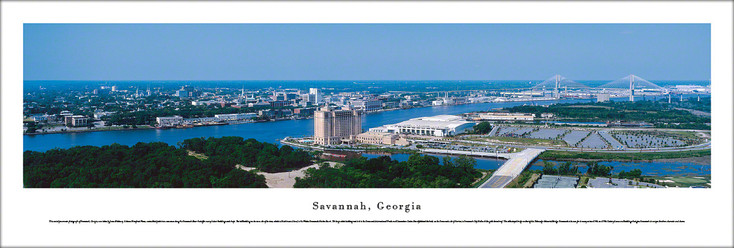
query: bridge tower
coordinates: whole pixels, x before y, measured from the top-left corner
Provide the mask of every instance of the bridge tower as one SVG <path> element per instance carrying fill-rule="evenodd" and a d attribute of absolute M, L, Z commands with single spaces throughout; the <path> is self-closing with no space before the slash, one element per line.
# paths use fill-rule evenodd
<path fill-rule="evenodd" d="M 636 76 L 632 75 L 630 77 L 630 84 L 629 101 L 634 101 L 634 77 Z"/>
<path fill-rule="evenodd" d="M 555 88 L 554 97 L 556 98 L 560 98 L 559 88 L 560 86 L 560 75 L 556 75 L 555 80 Z"/>

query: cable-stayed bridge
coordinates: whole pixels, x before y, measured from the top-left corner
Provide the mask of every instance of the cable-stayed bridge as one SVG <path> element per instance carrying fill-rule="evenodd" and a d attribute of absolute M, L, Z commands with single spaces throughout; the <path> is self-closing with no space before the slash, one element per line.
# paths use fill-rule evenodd
<path fill-rule="evenodd" d="M 600 86 L 597 88 L 608 89 L 629 89 L 629 100 L 634 102 L 634 93 L 635 89 L 646 89 L 659 90 L 663 91 L 667 93 L 666 89 L 640 77 L 632 74 L 613 81 L 609 83 Z"/>

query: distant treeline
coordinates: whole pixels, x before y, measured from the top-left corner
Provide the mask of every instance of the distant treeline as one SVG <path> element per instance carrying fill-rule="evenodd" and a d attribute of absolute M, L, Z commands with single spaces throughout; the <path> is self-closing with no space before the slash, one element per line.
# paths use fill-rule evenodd
<path fill-rule="evenodd" d="M 507 109 L 511 112 L 517 112 L 532 113 L 538 116 L 542 113 L 553 113 L 559 118 L 568 120 L 588 122 L 623 121 L 642 121 L 654 124 L 659 127 L 672 128 L 695 129 L 711 129 L 706 123 L 710 123 L 711 119 L 708 117 L 700 117 L 683 110 L 675 110 L 666 102 L 655 101 L 613 102 L 591 103 L 553 104 L 547 107 L 541 106 L 517 106 Z"/>
<path fill-rule="evenodd" d="M 307 170 L 305 178 L 296 178 L 295 187 L 300 188 L 314 187 L 319 188 L 462 188 L 471 187 L 473 182 L 482 176 L 481 172 L 475 169 L 476 159 L 464 156 L 454 158 L 444 157 L 442 163 L 437 157 L 417 154 L 412 154 L 407 161 L 401 162 L 386 156 L 370 159 L 362 157 L 348 161 L 342 166 L 334 166 L 322 165 L 319 169 L 311 168 Z"/>
<path fill-rule="evenodd" d="M 237 169 L 235 165 L 252 166 L 269 172 L 284 171 L 309 165 L 311 157 L 308 153 L 285 146 L 279 148 L 272 144 L 259 142 L 253 139 L 244 140 L 240 137 L 201 138 L 185 140 L 179 149 L 161 142 L 139 143 L 131 147 L 117 144 L 108 145 L 100 147 L 90 146 L 80 146 L 67 149 L 54 149 L 44 152 L 25 151 L 24 156 L 24 186 L 28 188 L 58 188 L 62 187 L 79 188 L 116 188 L 123 187 L 144 188 L 163 187 L 186 188 L 243 188 L 266 187 L 264 177 L 253 172 Z M 208 159 L 200 159 L 189 155 L 187 150 L 207 154 Z"/>

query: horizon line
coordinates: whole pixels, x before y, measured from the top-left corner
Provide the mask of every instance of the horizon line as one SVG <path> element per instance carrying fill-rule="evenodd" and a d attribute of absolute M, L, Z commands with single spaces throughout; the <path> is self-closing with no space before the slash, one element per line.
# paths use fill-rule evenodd
<path fill-rule="evenodd" d="M 157 81 L 161 82 L 170 81 L 198 81 L 202 82 L 219 81 L 242 81 L 246 82 L 261 81 L 283 81 L 287 82 L 308 81 L 378 81 L 376 82 L 385 81 L 462 81 L 538 81 L 543 81 L 548 79 L 135 79 L 133 80 L 117 79 L 112 80 L 108 79 L 26 79 L 22 81 L 72 81 L 95 82 L 103 81 L 114 82 L 126 82 L 149 81 Z M 711 81 L 711 79 L 644 79 L 650 81 Z M 571 80 L 584 81 L 612 81 L 620 79 L 616 79 L 573 79 Z"/>

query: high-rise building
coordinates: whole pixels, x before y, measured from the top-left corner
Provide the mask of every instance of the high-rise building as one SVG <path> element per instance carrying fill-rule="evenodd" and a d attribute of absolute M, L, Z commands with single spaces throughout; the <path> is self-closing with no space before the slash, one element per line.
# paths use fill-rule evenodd
<path fill-rule="evenodd" d="M 312 94 L 303 94 L 301 97 L 301 99 L 304 104 L 304 106 L 309 105 L 316 105 L 315 96 Z"/>
<path fill-rule="evenodd" d="M 309 88 L 309 94 L 313 95 L 315 102 L 314 104 L 317 105 L 321 103 L 323 101 L 320 90 L 317 88 Z"/>
<path fill-rule="evenodd" d="M 348 139 L 352 140 L 363 131 L 361 126 L 363 111 L 349 109 L 333 110 L 329 107 L 324 107 L 314 112 L 314 142 L 321 145 L 341 144 L 343 139 Z"/>

